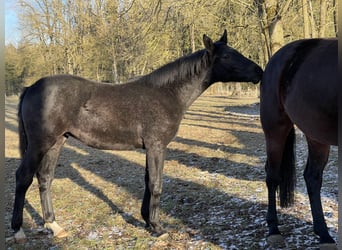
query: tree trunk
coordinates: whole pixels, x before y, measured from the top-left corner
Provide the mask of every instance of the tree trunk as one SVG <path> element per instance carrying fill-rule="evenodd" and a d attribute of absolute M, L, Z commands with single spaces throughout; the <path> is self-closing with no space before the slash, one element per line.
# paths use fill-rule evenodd
<path fill-rule="evenodd" d="M 256 5 L 257 5 L 259 21 L 260 27 L 262 32 L 261 33 L 262 38 L 264 42 L 263 41 L 264 47 L 263 47 L 265 58 L 265 63 L 270 59 L 272 55 L 270 45 L 270 39 L 268 27 L 267 17 L 265 11 L 265 4 L 263 0 L 255 0 Z"/>
<path fill-rule="evenodd" d="M 277 0 L 266 0 L 265 3 L 268 25 L 269 34 L 270 38 L 270 45 L 272 54 L 273 54 L 284 45 L 283 25 L 279 11 L 279 7 L 278 2 Z"/>
<path fill-rule="evenodd" d="M 338 36 L 338 28 L 337 19 L 337 15 L 336 11 L 337 12 L 336 8 L 337 8 L 336 2 L 337 1 L 333 0 L 333 7 L 334 5 L 333 13 L 334 25 L 334 29 L 336 37 Z"/>
<path fill-rule="evenodd" d="M 195 29 L 194 25 L 195 26 L 193 22 L 190 26 L 190 34 L 191 44 L 192 52 L 193 54 L 196 50 L 195 39 Z"/>
<path fill-rule="evenodd" d="M 302 0 L 302 6 L 303 22 L 303 26 L 304 38 L 310 38 L 310 31 L 309 22 L 308 7 L 307 0 Z"/>
<path fill-rule="evenodd" d="M 268 59 L 279 49 L 284 45 L 284 41 L 283 22 L 282 24 L 279 2 L 276 0 L 255 0 L 255 4 L 257 5 L 261 29 L 265 40 L 266 45 L 265 50 L 267 53 Z M 283 6 L 282 12 L 286 11 L 291 1 L 287 1 Z"/>
<path fill-rule="evenodd" d="M 325 37 L 325 29 L 326 23 L 327 7 L 327 1 L 325 0 L 320 0 L 320 20 L 319 33 L 319 37 Z"/>
<path fill-rule="evenodd" d="M 309 7 L 310 11 L 310 16 L 311 32 L 311 37 L 316 38 L 318 35 L 317 28 L 314 18 L 314 13 L 311 0 L 308 0 Z"/>
<path fill-rule="evenodd" d="M 116 57 L 115 46 L 113 39 L 112 40 L 112 44 L 111 42 L 112 48 L 112 61 L 113 59 L 112 66 L 113 81 L 115 84 L 119 84 L 118 74 L 117 63 Z"/>

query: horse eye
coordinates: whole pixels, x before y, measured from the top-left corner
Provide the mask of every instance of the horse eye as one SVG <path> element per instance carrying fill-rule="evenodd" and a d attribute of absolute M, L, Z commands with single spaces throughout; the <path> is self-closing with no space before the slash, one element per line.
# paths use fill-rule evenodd
<path fill-rule="evenodd" d="M 231 55 L 230 57 L 230 54 L 225 54 L 221 57 L 224 59 L 230 59 Z"/>

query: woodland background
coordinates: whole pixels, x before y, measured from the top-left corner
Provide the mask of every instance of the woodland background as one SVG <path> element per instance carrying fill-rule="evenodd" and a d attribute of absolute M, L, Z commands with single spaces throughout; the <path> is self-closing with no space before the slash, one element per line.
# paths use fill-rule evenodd
<path fill-rule="evenodd" d="M 202 35 L 207 34 L 214 40 L 218 39 L 226 27 L 230 45 L 263 67 L 275 51 L 288 42 L 299 39 L 314 37 L 337 37 L 336 0 L 184 0 L 180 1 L 168 0 L 85 0 L 17 0 L 20 19 L 21 40 L 16 44 L 7 44 L 5 48 L 6 84 L 6 96 L 20 93 L 22 86 L 28 86 L 41 77 L 54 74 L 73 74 L 99 81 L 117 84 L 150 72 L 177 58 L 203 48 Z M 258 93 L 258 86 L 247 84 L 222 84 L 215 84 L 211 91 L 224 91 L 233 94 Z"/>

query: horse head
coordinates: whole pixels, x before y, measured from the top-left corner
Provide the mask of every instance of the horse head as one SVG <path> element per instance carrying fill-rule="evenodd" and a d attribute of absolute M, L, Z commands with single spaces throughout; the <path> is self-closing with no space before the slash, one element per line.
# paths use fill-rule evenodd
<path fill-rule="evenodd" d="M 212 70 L 210 76 L 210 82 L 249 82 L 258 83 L 261 79 L 263 71 L 258 65 L 244 56 L 236 50 L 228 46 L 227 32 L 225 29 L 222 36 L 218 41 L 214 42 L 207 36 L 203 34 L 203 42 L 206 49 L 212 62 Z"/>

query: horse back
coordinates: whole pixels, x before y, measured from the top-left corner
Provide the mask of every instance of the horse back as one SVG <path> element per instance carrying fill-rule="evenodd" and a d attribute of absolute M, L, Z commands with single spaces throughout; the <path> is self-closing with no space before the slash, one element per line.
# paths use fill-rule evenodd
<path fill-rule="evenodd" d="M 141 148 L 153 143 L 153 140 L 164 140 L 160 143 L 167 145 L 176 133 L 183 113 L 177 106 L 176 100 L 172 100 L 164 91 L 158 89 L 152 89 L 143 84 L 136 82 L 118 85 L 114 85 L 99 83 L 74 76 L 66 75 L 59 75 L 40 79 L 35 84 L 28 88 L 22 103 L 25 126 L 31 128 L 32 134 L 37 134 L 40 130 L 47 137 L 55 137 L 63 135 L 70 135 L 90 146 L 102 149 L 124 149 Z"/>

